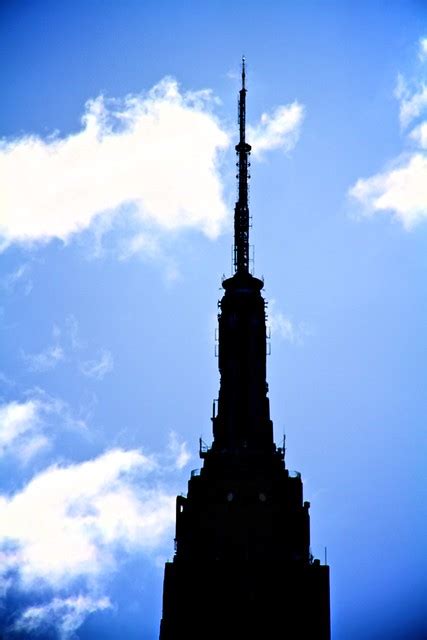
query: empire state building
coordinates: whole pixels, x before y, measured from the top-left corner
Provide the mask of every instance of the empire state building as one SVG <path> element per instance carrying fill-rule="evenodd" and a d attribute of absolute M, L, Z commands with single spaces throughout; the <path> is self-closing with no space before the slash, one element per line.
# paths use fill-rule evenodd
<path fill-rule="evenodd" d="M 200 443 L 201 470 L 191 474 L 186 497 L 178 496 L 176 504 L 175 558 L 165 566 L 162 617 L 159 640 L 256 640 L 330 640 L 329 567 L 312 557 L 310 547 L 309 503 L 303 500 L 303 487 L 300 475 L 290 473 L 286 467 L 284 449 L 275 445 L 270 415 L 266 369 L 266 303 L 261 294 L 264 283 L 249 272 L 249 238 L 248 171 L 251 148 L 245 137 L 246 105 L 245 64 L 243 59 L 241 89 L 239 95 L 239 140 L 236 146 L 238 173 L 238 196 L 234 216 L 234 275 L 223 281 L 224 294 L 219 304 L 219 358 L 220 386 L 217 407 L 212 418 L 214 438 L 210 449 Z"/>

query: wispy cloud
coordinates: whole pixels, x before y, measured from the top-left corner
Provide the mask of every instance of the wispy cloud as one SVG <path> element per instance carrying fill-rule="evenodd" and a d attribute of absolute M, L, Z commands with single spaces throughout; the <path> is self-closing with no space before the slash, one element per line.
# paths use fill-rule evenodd
<path fill-rule="evenodd" d="M 408 84 L 405 78 L 399 73 L 395 90 L 395 96 L 399 101 L 399 113 L 400 123 L 403 128 L 408 127 L 414 119 L 416 119 L 423 113 L 427 106 L 427 87 L 423 81 L 412 84 Z"/>
<path fill-rule="evenodd" d="M 113 607 L 110 601 L 107 597 L 95 598 L 89 595 L 78 594 L 80 595 L 63 598 L 54 598 L 48 603 L 36 606 L 31 606 L 24 610 L 12 626 L 10 630 L 14 632 L 20 632 L 24 631 L 27 633 L 35 632 L 38 636 L 45 631 L 50 631 L 53 627 L 58 631 L 59 639 L 64 640 L 75 637 L 74 633 L 81 625 L 87 616 L 97 611 L 101 611 Z"/>
<path fill-rule="evenodd" d="M 27 365 L 29 371 L 40 373 L 48 371 L 56 367 L 59 362 L 63 361 L 65 356 L 63 348 L 58 344 L 51 344 L 43 350 L 37 353 L 29 354 L 23 352 L 22 356 Z"/>
<path fill-rule="evenodd" d="M 15 453 L 23 464 L 27 464 L 37 455 L 43 451 L 45 451 L 51 447 L 51 442 L 47 435 L 40 433 L 32 433 L 31 436 L 20 441 L 18 447 L 15 447 Z"/>
<path fill-rule="evenodd" d="M 187 443 L 179 439 L 177 433 L 173 431 L 169 434 L 168 450 L 170 454 L 173 464 L 176 468 L 180 470 L 184 468 L 188 463 L 191 458 L 191 454 L 188 450 Z"/>
<path fill-rule="evenodd" d="M 61 427 L 79 433 L 85 432 L 86 424 L 81 418 L 73 416 L 69 406 L 61 400 L 50 396 L 41 389 L 36 389 L 26 393 L 23 400 L 12 400 L 0 404 L 0 456 L 13 456 L 25 464 L 37 454 L 51 448 L 55 435 L 54 425 L 61 421 Z"/>
<path fill-rule="evenodd" d="M 119 252 L 119 260 L 126 260 L 134 256 L 137 256 L 154 261 L 162 267 L 165 278 L 167 282 L 173 282 L 180 278 L 180 272 L 175 260 L 164 250 L 160 236 L 151 230 L 149 231 L 138 232 L 129 238 L 125 238 L 121 245 Z"/>
<path fill-rule="evenodd" d="M 358 179 L 349 191 L 349 195 L 363 206 L 361 214 L 365 216 L 371 216 L 381 212 L 390 212 L 402 225 L 406 230 L 410 230 L 427 218 L 427 122 L 426 118 L 427 106 L 427 87 L 424 80 L 416 80 L 409 84 L 402 75 L 399 74 L 395 94 L 400 104 L 400 124 L 405 130 L 411 124 L 412 128 L 407 135 L 407 141 L 413 146 L 390 162 L 386 169 L 370 177 Z M 423 38 L 420 42 L 420 59 L 426 62 L 427 40 Z"/>
<path fill-rule="evenodd" d="M 132 210 L 142 227 L 147 224 L 166 231 L 195 227 L 212 238 L 218 234 L 227 215 L 218 170 L 219 153 L 229 145 L 229 137 L 212 112 L 215 101 L 211 91 L 183 92 L 174 78 L 165 78 L 145 94 L 128 96 L 122 100 L 110 100 L 101 96 L 87 102 L 80 132 L 65 137 L 51 136 L 45 139 L 37 136 L 28 136 L 2 141 L 0 148 L 0 235 L 4 244 L 44 242 L 57 238 L 66 242 L 75 234 L 89 228 L 98 216 Z"/>
<path fill-rule="evenodd" d="M 65 321 L 65 326 L 66 334 L 70 344 L 71 349 L 76 350 L 82 348 L 82 344 L 79 335 L 79 325 L 74 315 L 69 315 Z"/>
<path fill-rule="evenodd" d="M 42 408 L 40 400 L 32 399 L 22 403 L 14 401 L 0 405 L 0 456 L 19 440 L 21 440 L 39 427 L 41 420 L 41 414 Z"/>
<path fill-rule="evenodd" d="M 19 266 L 13 271 L 3 276 L 1 283 L 4 290 L 10 293 L 14 292 L 20 286 L 25 296 L 29 295 L 33 288 L 33 283 L 30 274 L 30 266 L 27 262 Z"/>
<path fill-rule="evenodd" d="M 12 387 L 15 385 L 15 381 L 8 377 L 4 372 L 0 371 L 0 383 L 8 387 Z"/>
<path fill-rule="evenodd" d="M 288 105 L 282 105 L 276 108 L 271 114 L 263 113 L 259 124 L 255 126 L 248 126 L 248 138 L 252 146 L 254 156 L 262 156 L 265 152 L 279 148 L 285 151 L 289 151 L 293 149 L 298 141 L 305 112 L 304 106 L 296 101 Z"/>
<path fill-rule="evenodd" d="M 309 337 L 313 332 L 311 328 L 305 323 L 301 322 L 296 323 L 280 311 L 276 309 L 276 300 L 270 299 L 268 307 L 268 325 L 272 336 L 276 336 L 291 344 L 302 345 L 307 337 Z"/>
<path fill-rule="evenodd" d="M 427 58 L 427 38 L 421 38 L 419 42 L 419 57 L 421 61 L 425 61 Z"/>
<path fill-rule="evenodd" d="M 100 354 L 99 358 L 86 361 L 81 363 L 80 367 L 83 374 L 88 377 L 93 378 L 97 380 L 102 380 L 106 374 L 112 371 L 114 367 L 114 363 L 112 355 L 109 351 L 103 350 Z"/>
<path fill-rule="evenodd" d="M 81 340 L 79 333 L 79 324 L 74 316 L 70 315 L 66 319 L 62 327 L 54 324 L 52 328 L 52 343 L 40 352 L 32 353 L 26 353 L 22 350 L 22 357 L 29 371 L 35 373 L 40 373 L 49 371 L 53 369 L 60 363 L 66 361 L 73 364 L 78 367 L 81 373 L 87 377 L 102 380 L 114 367 L 114 361 L 111 352 L 105 348 L 100 350 L 97 357 L 81 360 L 82 352 L 87 351 L 87 346 Z"/>

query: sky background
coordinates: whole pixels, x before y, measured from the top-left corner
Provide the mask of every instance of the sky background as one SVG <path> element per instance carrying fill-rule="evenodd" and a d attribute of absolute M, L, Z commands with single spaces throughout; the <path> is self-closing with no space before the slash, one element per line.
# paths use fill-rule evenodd
<path fill-rule="evenodd" d="M 198 438 L 211 442 L 211 405 L 219 390 L 214 330 L 222 276 L 231 273 L 232 215 L 236 192 L 234 151 L 241 54 L 247 55 L 247 136 L 253 147 L 250 195 L 255 274 L 264 277 L 271 335 L 268 376 L 276 442 L 286 434 L 287 467 L 302 472 L 306 500 L 311 502 L 312 552 L 323 561 L 326 546 L 330 565 L 333 640 L 427 639 L 426 437 L 427 323 L 427 5 L 423 0 L 351 2 L 111 1 L 66 2 L 3 0 L 0 4 L 0 296 L 0 626 L 4 639 L 158 638 L 164 561 L 173 556 L 174 500 L 185 488 L 191 469 L 199 467 Z"/>

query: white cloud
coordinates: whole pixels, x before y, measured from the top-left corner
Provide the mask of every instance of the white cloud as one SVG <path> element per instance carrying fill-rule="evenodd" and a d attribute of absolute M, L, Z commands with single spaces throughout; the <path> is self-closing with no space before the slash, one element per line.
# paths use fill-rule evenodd
<path fill-rule="evenodd" d="M 63 598 L 55 598 L 46 604 L 29 607 L 23 611 L 19 617 L 13 625 L 11 630 L 18 632 L 23 631 L 28 632 L 35 632 L 39 636 L 42 631 L 55 627 L 59 633 L 60 640 L 67 640 L 73 637 L 75 632 L 81 625 L 87 616 L 97 611 L 101 611 L 113 607 L 110 601 L 107 597 L 95 598 L 89 595 L 79 594 L 80 595 Z"/>
<path fill-rule="evenodd" d="M 80 131 L 62 138 L 54 136 L 44 139 L 34 135 L 0 142 L 0 236 L 2 244 L 44 242 L 56 238 L 66 242 L 75 234 L 88 228 L 98 216 L 131 209 L 142 226 L 149 225 L 167 231 L 194 227 L 212 238 L 218 234 L 227 215 L 218 170 L 219 153 L 229 145 L 228 136 L 210 110 L 215 101 L 209 91 L 182 92 L 174 78 L 165 78 L 145 95 L 128 96 L 123 100 L 107 100 L 101 96 L 87 103 Z"/>
<path fill-rule="evenodd" d="M 408 230 L 427 217 L 427 157 L 420 153 L 416 153 L 401 160 L 398 166 L 394 168 L 366 179 L 359 179 L 350 191 L 350 195 L 362 203 L 365 208 L 364 215 L 372 215 L 381 211 L 392 211 L 394 215 L 402 224 Z"/>
<path fill-rule="evenodd" d="M 263 113 L 260 122 L 256 127 L 248 126 L 248 139 L 252 147 L 254 156 L 261 156 L 264 152 L 275 149 L 281 148 L 285 151 L 289 151 L 294 148 L 298 140 L 302 123 L 304 118 L 304 107 L 296 101 L 288 105 L 282 105 L 276 108 L 271 114 Z"/>
<path fill-rule="evenodd" d="M 287 316 L 281 312 L 276 310 L 275 305 L 275 300 L 271 299 L 269 302 L 268 311 L 268 326 L 273 337 L 275 335 L 288 342 L 294 344 L 301 345 L 308 336 L 313 333 L 305 323 L 295 323 Z"/>
<path fill-rule="evenodd" d="M 114 363 L 112 355 L 108 350 L 103 350 L 100 355 L 98 359 L 89 360 L 81 363 L 81 370 L 84 375 L 88 377 L 94 378 L 98 380 L 102 380 L 106 374 L 112 371 L 114 367 Z"/>
<path fill-rule="evenodd" d="M 30 588 L 44 584 L 56 587 L 65 586 L 76 578 L 95 577 L 114 567 L 114 548 L 153 551 L 163 542 L 174 521 L 174 496 L 164 491 L 161 486 L 144 479 L 157 468 L 156 460 L 136 450 L 128 451 L 115 449 L 88 461 L 67 466 L 53 466 L 36 475 L 22 490 L 11 496 L 0 496 L 0 543 L 3 547 L 0 571 L 18 571 L 22 586 Z"/>
<path fill-rule="evenodd" d="M 415 120 L 425 118 L 409 131 L 407 138 L 412 144 L 412 149 L 394 159 L 385 170 L 367 178 L 360 178 L 349 190 L 349 195 L 362 205 L 361 215 L 372 216 L 381 212 L 390 212 L 402 225 L 406 230 L 410 230 L 427 218 L 427 156 L 425 151 L 427 147 L 427 122 L 425 115 L 427 108 L 427 87 L 424 82 L 415 82 L 415 88 L 410 88 L 404 77 L 399 74 L 395 94 L 400 103 L 400 122 L 403 127 L 407 127 Z M 427 48 L 427 40 L 423 39 L 420 45 Z M 413 150 L 414 143 L 418 148 Z"/>

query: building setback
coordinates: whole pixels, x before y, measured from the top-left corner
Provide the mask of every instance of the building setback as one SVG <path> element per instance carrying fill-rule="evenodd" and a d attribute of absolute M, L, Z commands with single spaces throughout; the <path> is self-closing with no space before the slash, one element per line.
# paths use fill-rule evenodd
<path fill-rule="evenodd" d="M 220 390 L 213 416 L 213 443 L 209 449 L 200 443 L 201 470 L 191 474 L 187 497 L 177 496 L 175 556 L 165 567 L 162 618 L 159 640 L 257 639 L 262 640 L 330 640 L 329 567 L 314 559 L 310 552 L 309 502 L 303 502 L 303 489 L 300 474 L 291 474 L 286 468 L 284 450 L 274 444 L 266 377 L 266 304 L 261 294 L 264 282 L 250 274 L 249 267 L 248 167 L 251 148 L 245 138 L 246 103 L 245 64 L 243 59 L 242 86 L 239 96 L 239 141 L 236 147 L 238 162 L 238 200 L 235 206 L 234 240 L 234 275 L 223 281 L 224 294 L 219 304 L 219 352 Z"/>

